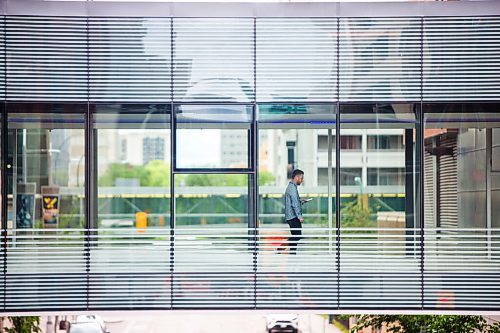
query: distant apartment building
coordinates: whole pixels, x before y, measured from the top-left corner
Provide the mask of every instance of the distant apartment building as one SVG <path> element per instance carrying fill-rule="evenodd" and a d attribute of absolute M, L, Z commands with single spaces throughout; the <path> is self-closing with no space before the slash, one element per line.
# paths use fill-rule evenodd
<path fill-rule="evenodd" d="M 342 131 L 340 139 L 341 157 L 341 184 L 348 186 L 358 186 L 360 180 L 363 187 L 378 186 L 393 186 L 393 189 L 404 189 L 405 161 L 404 137 L 401 129 L 347 129 Z M 292 169 L 301 168 L 306 174 L 305 186 L 326 186 L 328 182 L 328 153 L 329 145 L 327 129 L 287 129 L 285 130 L 262 130 L 260 137 L 260 169 L 271 172 L 275 177 L 277 185 L 286 183 Z M 336 137 L 332 135 L 330 144 L 332 151 L 332 182 L 335 182 L 335 163 Z"/>
<path fill-rule="evenodd" d="M 145 165 L 154 160 L 165 160 L 165 139 L 160 137 L 146 137 L 142 139 L 143 151 L 143 164 Z"/>
<path fill-rule="evenodd" d="M 222 131 L 221 134 L 220 147 L 220 151 L 221 165 L 225 167 L 247 167 L 248 155 L 248 136 L 246 130 L 232 130 L 230 131 Z"/>
<path fill-rule="evenodd" d="M 121 161 L 135 165 L 145 165 L 154 160 L 160 160 L 166 163 L 169 159 L 170 151 L 170 135 L 169 131 L 159 130 L 152 132 L 154 133 L 140 130 L 135 130 L 133 131 L 121 133 L 119 137 L 120 143 Z"/>

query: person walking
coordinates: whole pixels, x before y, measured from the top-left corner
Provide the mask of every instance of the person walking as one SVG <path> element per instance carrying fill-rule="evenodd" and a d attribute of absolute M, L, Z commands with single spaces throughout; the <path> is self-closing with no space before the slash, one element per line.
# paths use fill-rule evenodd
<path fill-rule="evenodd" d="M 297 246 L 302 234 L 301 229 L 304 219 L 302 216 L 301 202 L 297 187 L 304 181 L 304 171 L 297 169 L 292 172 L 291 182 L 289 182 L 285 192 L 285 217 L 286 223 L 289 223 L 291 235 L 288 240 L 289 250 L 290 254 L 296 255 Z"/>

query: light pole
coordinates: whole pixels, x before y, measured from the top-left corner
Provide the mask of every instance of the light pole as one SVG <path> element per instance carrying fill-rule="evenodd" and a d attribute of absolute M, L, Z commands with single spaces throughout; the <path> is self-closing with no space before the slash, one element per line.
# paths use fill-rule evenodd
<path fill-rule="evenodd" d="M 84 157 L 84 154 L 82 154 L 77 165 L 76 176 L 76 185 L 78 189 L 79 186 L 80 170 L 80 165 Z"/>
<path fill-rule="evenodd" d="M 82 154 L 77 165 L 76 176 L 76 186 L 78 190 L 80 184 L 79 180 L 80 176 L 80 165 L 85 155 L 83 154 Z M 80 195 L 80 214 L 78 215 L 82 216 L 83 214 L 83 197 L 84 196 Z"/>
<path fill-rule="evenodd" d="M 362 209 L 363 207 L 363 198 L 362 200 L 363 194 L 363 185 L 360 177 L 356 176 L 354 179 L 355 182 L 359 184 L 359 188 L 358 203 L 359 204 Z"/>

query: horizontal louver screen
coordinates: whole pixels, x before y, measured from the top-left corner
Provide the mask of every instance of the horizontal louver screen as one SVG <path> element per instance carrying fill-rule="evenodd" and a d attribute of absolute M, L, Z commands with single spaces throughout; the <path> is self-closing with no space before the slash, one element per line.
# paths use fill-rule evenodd
<path fill-rule="evenodd" d="M 329 309 L 420 309 L 423 302 L 425 309 L 453 308 L 458 309 L 491 309 L 500 306 L 499 268 L 500 252 L 500 236 L 497 231 L 462 229 L 429 229 L 425 230 L 423 262 L 418 229 L 340 228 L 338 249 L 336 237 L 330 238 L 326 228 L 305 228 L 297 255 L 290 255 L 288 248 L 288 235 L 277 228 L 192 227 L 177 227 L 172 240 L 169 228 L 125 229 L 108 229 L 8 230 L 7 243 L 6 310 L 135 309 L 218 309 L 222 308 Z"/>
<path fill-rule="evenodd" d="M 22 101 L 148 101 L 170 102 L 172 96 L 172 76 L 174 100 L 184 102 L 250 102 L 255 99 L 254 80 L 257 79 L 257 100 L 263 102 L 336 101 L 338 96 L 341 101 L 404 101 L 497 100 L 500 96 L 499 51 L 500 17 L 428 18 L 382 18 L 300 19 L 296 18 L 256 19 L 112 18 L 94 18 L 5 16 L 4 44 L 0 44 L 0 59 L 6 59 L 6 80 L 0 80 L 6 83 L 6 96 L 0 98 Z"/>
<path fill-rule="evenodd" d="M 84 230 L 68 229 L 47 230 L 39 229 L 20 230 L 7 230 L 6 287 L 5 308 L 11 311 L 20 310 L 29 310 L 38 311 L 42 309 L 46 310 L 63 309 L 85 309 L 87 298 L 86 281 L 87 281 L 85 253 L 84 247 L 85 237 Z"/>
<path fill-rule="evenodd" d="M 498 281 L 500 281 L 500 234 L 497 229 L 490 230 L 484 229 L 429 229 L 425 230 L 424 241 L 424 266 L 424 307 L 433 307 L 465 309 L 475 306 L 484 310 L 497 310 L 500 306 L 500 287 Z"/>
<path fill-rule="evenodd" d="M 500 99 L 500 18 L 495 17 L 459 18 L 441 18 L 424 18 L 424 31 L 423 60 L 424 69 L 423 78 L 423 100 L 428 101 L 495 100 Z"/>
<path fill-rule="evenodd" d="M 171 101 L 171 39 L 171 19 L 138 18 L 99 19 L 91 18 L 89 22 L 89 49 L 90 101 L 115 101 L 138 102 L 142 101 L 159 102 Z"/>
<path fill-rule="evenodd" d="M 90 268 L 89 291 L 89 308 L 101 308 L 164 308 L 170 306 L 170 231 L 166 229 L 153 229 L 137 231 L 133 229 L 98 229 L 90 231 Z"/>
<path fill-rule="evenodd" d="M 6 76 L 5 69 L 6 60 L 5 53 L 5 17 L 2 17 L 0 21 L 0 34 L 1 32 L 0 41 L 0 60 L 4 66 L 0 66 L 0 100 L 4 100 L 5 98 L 5 94 L 6 84 L 5 80 Z"/>
<path fill-rule="evenodd" d="M 87 41 L 86 18 L 42 17 L 25 17 L 11 16 L 6 18 L 6 49 L 7 71 L 7 99 L 21 101 L 87 101 Z"/>
<path fill-rule="evenodd" d="M 421 28 L 419 19 L 379 19 L 354 18 L 350 19 L 340 19 L 339 50 L 340 101 L 372 101 L 376 100 L 399 101 L 416 101 L 420 100 L 421 83 L 420 79 L 421 73 Z"/>
<path fill-rule="evenodd" d="M 174 101 L 191 102 L 195 101 L 202 102 L 250 102 L 254 100 L 254 21 L 250 19 L 173 19 L 174 87 Z"/>
<path fill-rule="evenodd" d="M 393 228 L 389 229 L 361 228 L 347 228 L 341 229 L 340 238 L 340 308 L 378 308 L 382 309 L 390 307 L 405 308 L 416 308 L 420 307 L 421 277 L 421 271 L 419 247 L 420 238 L 418 229 L 407 229 Z"/>
<path fill-rule="evenodd" d="M 256 44 L 257 62 L 256 66 L 257 80 L 257 101 L 261 102 L 286 101 L 307 101 L 311 102 L 322 101 L 337 101 L 337 96 L 337 19 L 288 19 L 257 19 L 256 26 Z"/>

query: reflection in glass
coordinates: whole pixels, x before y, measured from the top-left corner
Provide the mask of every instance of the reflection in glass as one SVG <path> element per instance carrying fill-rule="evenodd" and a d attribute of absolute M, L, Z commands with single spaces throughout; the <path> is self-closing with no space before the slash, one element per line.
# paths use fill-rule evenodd
<path fill-rule="evenodd" d="M 246 103 L 254 101 L 254 33 L 253 29 L 254 23 L 252 19 L 234 18 L 174 18 L 173 23 L 173 33 L 174 61 L 175 74 L 173 78 L 174 90 L 174 100 L 185 102 L 237 102 Z"/>
<path fill-rule="evenodd" d="M 243 174 L 175 174 L 175 241 L 174 245 L 175 257 L 176 286 L 174 290 L 174 307 L 202 306 L 207 299 L 211 300 L 212 307 L 222 307 L 237 303 L 241 306 L 251 306 L 253 301 L 253 263 L 254 241 L 252 226 L 253 219 L 249 193 L 251 192 L 251 180 L 249 175 Z M 220 272 L 231 272 L 230 277 Z"/>
<path fill-rule="evenodd" d="M 90 17 L 87 22 L 88 40 L 88 55 L 89 77 L 89 100 L 94 101 L 131 101 L 158 102 L 170 101 L 171 81 L 171 20 L 167 18 L 143 18 L 121 17 L 110 18 L 100 17 Z"/>
<path fill-rule="evenodd" d="M 334 153 L 331 148 L 334 142 L 335 132 L 336 109 L 334 105 L 269 104 L 259 106 L 259 145 L 258 149 L 259 161 L 259 215 L 257 273 L 258 288 L 257 305 L 264 307 L 277 303 L 284 304 L 288 307 L 310 307 L 333 306 L 336 302 L 336 267 L 335 212 Z M 305 219 L 301 229 L 303 238 L 298 242 L 296 255 L 290 255 L 290 226 L 286 223 L 284 213 L 284 193 L 294 169 L 304 170 L 304 181 L 298 188 L 299 196 L 304 199 L 313 199 L 302 205 L 302 215 Z M 322 272 L 320 281 L 307 272 Z"/>
<path fill-rule="evenodd" d="M 9 170 L 8 180 L 10 197 L 8 206 L 10 212 L 9 227 L 16 228 L 83 228 L 85 219 L 84 182 L 85 169 L 84 118 L 83 107 L 65 107 L 65 110 L 75 111 L 75 113 L 20 113 L 24 110 L 38 110 L 42 112 L 52 107 L 11 105 L 9 111 L 19 111 L 8 115 L 9 128 L 8 164 L 12 166 Z M 56 110 L 55 106 L 50 110 Z"/>
<path fill-rule="evenodd" d="M 330 18 L 260 18 L 256 20 L 257 94 L 257 101 L 262 102 L 278 101 L 282 102 L 299 101 L 334 101 L 337 95 L 336 87 L 337 27 L 337 20 Z"/>
<path fill-rule="evenodd" d="M 335 129 L 335 110 L 333 105 L 277 104 L 259 105 L 259 168 L 260 216 L 261 224 L 274 224 L 283 222 L 283 194 L 294 169 L 300 169 L 305 172 L 304 183 L 299 187 L 299 191 L 302 196 L 316 198 L 311 202 L 307 203 L 303 208 L 308 223 L 315 226 L 328 227 L 328 188 L 334 193 L 334 186 L 328 184 L 328 169 L 332 170 L 333 154 L 329 162 L 328 146 L 333 144 Z"/>
<path fill-rule="evenodd" d="M 4 129 L 3 126 L 0 126 L 0 162 L 1 160 L 0 167 L 0 172 L 3 173 L 4 169 L 4 165 L 6 170 L 7 169 L 11 167 L 8 163 L 4 163 L 3 158 L 6 157 L 1 155 L 3 155 L 2 142 L 3 144 L 3 139 L 2 133 L 7 129 Z M 0 216 L 2 228 L 4 228 L 3 209 L 3 202 L 4 198 L 3 197 L 4 189 L 2 181 L 3 181 L 3 176 L 0 175 Z M 3 105 L 1 109 L 0 120 L 0 124 L 4 124 L 3 123 L 3 117 L 4 107 Z"/>
<path fill-rule="evenodd" d="M 176 168 L 213 168 L 246 169 L 250 168 L 249 156 L 251 136 L 252 107 L 244 105 L 181 105 L 176 109 Z"/>
<path fill-rule="evenodd" d="M 418 235 L 415 210 L 417 194 L 414 180 L 418 178 L 416 155 L 417 108 L 410 104 L 378 104 L 373 105 L 342 105 L 340 111 L 341 125 L 341 137 L 356 136 L 361 139 L 361 149 L 357 151 L 344 146 L 340 143 L 340 186 L 341 194 L 340 217 L 340 271 L 354 272 L 341 277 L 340 300 L 341 307 L 352 307 L 359 294 L 370 284 L 370 295 L 365 296 L 364 303 L 366 307 L 395 306 L 402 308 L 418 307 L 420 303 L 420 290 L 419 277 L 421 272 L 417 261 Z M 404 283 L 405 289 L 404 300 L 397 295 L 388 291 Z"/>
<path fill-rule="evenodd" d="M 94 121 L 93 125 L 95 166 L 94 173 L 97 184 L 97 223 L 91 226 L 90 237 L 90 306 L 97 308 L 113 304 L 113 308 L 164 308 L 170 306 L 171 286 L 169 282 L 170 216 L 170 107 L 163 105 L 127 105 L 123 104 L 107 105 L 92 105 Z"/>
<path fill-rule="evenodd" d="M 82 295 L 86 282 L 86 262 L 84 254 L 85 242 L 86 200 L 84 188 L 86 161 L 85 162 L 84 115 L 87 106 L 40 104 L 9 104 L 7 108 L 8 114 L 8 151 L 7 162 L 9 166 L 7 179 L 8 193 L 7 201 L 8 213 L 6 244 L 8 248 L 6 260 L 9 272 L 16 272 L 7 279 L 5 299 L 6 306 L 12 309 L 27 309 L 40 310 L 40 303 L 47 309 L 59 309 L 63 307 L 75 309 L 85 308 L 86 300 Z"/>
<path fill-rule="evenodd" d="M 353 105 L 343 106 L 341 117 L 341 138 L 340 142 L 341 152 L 341 165 L 340 174 L 342 194 L 341 217 L 341 227 L 359 227 L 363 228 L 378 227 L 383 228 L 387 227 L 404 228 L 408 225 L 415 226 L 414 209 L 414 182 L 412 173 L 415 168 L 415 130 L 416 118 L 412 105 L 397 104 L 391 105 Z M 347 145 L 344 138 L 359 138 L 358 150 L 353 150 L 352 145 Z M 411 201 L 404 201 L 407 195 L 411 196 Z M 391 219 L 395 221 L 388 224 L 384 221 Z M 354 217 L 359 213 L 363 218 Z M 412 177 L 407 179 L 408 171 Z M 405 140 L 410 136 L 413 140 Z M 343 208 L 346 214 L 342 214 Z"/>
<path fill-rule="evenodd" d="M 185 174 L 183 175 L 176 175 L 175 179 L 176 207 L 176 226 L 201 225 L 225 225 L 229 224 L 234 226 L 247 227 L 250 221 L 248 215 L 250 210 L 249 206 L 248 187 L 249 176 L 245 174 Z"/>
<path fill-rule="evenodd" d="M 340 99 L 344 101 L 419 101 L 420 95 L 421 47 L 420 43 L 421 21 L 417 18 L 381 18 L 353 17 L 353 18 L 339 18 L 339 79 Z"/>
<path fill-rule="evenodd" d="M 476 302 L 489 303 L 495 287 L 491 285 L 491 272 L 498 269 L 498 262 L 493 259 L 498 257 L 498 221 L 500 201 L 499 171 L 498 167 L 500 138 L 497 131 L 500 126 L 500 116 L 497 105 L 465 104 L 460 105 L 446 104 L 424 105 L 424 169 L 425 236 L 426 242 L 424 249 L 425 260 L 424 265 L 425 270 L 424 281 L 428 291 L 425 296 L 426 305 L 441 304 L 440 295 L 432 291 L 436 289 L 449 291 L 454 297 L 456 307 L 472 299 Z M 473 274 L 473 290 L 461 288 L 465 284 L 471 284 L 471 274 Z"/>
<path fill-rule="evenodd" d="M 147 225 L 151 227 L 168 227 L 170 223 L 169 204 L 170 188 L 170 115 L 169 108 L 163 105 L 95 105 L 94 128 L 96 129 L 97 141 L 96 145 L 97 153 L 98 211 L 99 227 L 105 228 L 116 227 L 135 227 L 137 213 L 147 213 Z"/>
<path fill-rule="evenodd" d="M 304 254 L 309 252 L 314 253 L 329 252 L 332 248 L 331 237 L 333 232 L 334 222 L 334 206 L 328 206 L 334 203 L 334 172 L 332 168 L 333 158 L 332 152 L 328 153 L 328 147 L 332 145 L 335 131 L 335 107 L 331 105 L 275 104 L 259 105 L 259 220 L 262 234 L 278 233 L 285 241 L 289 232 L 289 227 L 284 220 L 284 193 L 294 169 L 301 169 L 304 173 L 304 182 L 298 188 L 300 198 L 313 198 L 310 202 L 303 204 L 302 211 L 305 220 L 302 231 L 304 238 L 300 241 L 298 253 L 302 250 Z M 331 173 L 329 181 L 328 169 Z"/>
<path fill-rule="evenodd" d="M 491 215 L 498 217 L 500 216 L 500 128 L 492 128 L 492 145 L 491 168 L 491 173 L 492 195 L 491 199 L 492 205 L 492 211 Z M 491 228 L 500 228 L 500 218 L 493 219 L 492 217 L 491 222 Z"/>
<path fill-rule="evenodd" d="M 476 113 L 433 112 L 425 115 L 425 148 L 426 186 L 424 191 L 427 204 L 433 207 L 432 214 L 426 214 L 425 225 L 431 228 L 485 228 L 495 219 L 487 215 L 487 206 L 489 201 L 494 212 L 498 204 L 491 200 L 498 189 L 497 148 L 500 143 L 500 138 L 497 134 L 497 129 L 500 125 L 497 113 L 476 112 Z M 487 185 L 491 181 L 491 194 Z M 491 163 L 486 162 L 491 159 Z"/>

